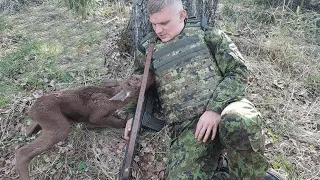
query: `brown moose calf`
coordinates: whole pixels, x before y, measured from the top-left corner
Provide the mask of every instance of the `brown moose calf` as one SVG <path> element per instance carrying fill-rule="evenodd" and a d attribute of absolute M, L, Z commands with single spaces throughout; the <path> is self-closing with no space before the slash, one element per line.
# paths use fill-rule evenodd
<path fill-rule="evenodd" d="M 109 126 L 117 128 L 121 128 L 125 127 L 125 121 L 113 116 L 116 110 L 120 109 L 132 100 L 138 97 L 142 79 L 142 75 L 134 75 L 122 81 L 107 81 L 100 86 L 89 86 L 74 90 L 69 90 L 58 92 L 50 93 L 39 98 L 30 109 L 28 113 L 29 117 L 35 121 L 29 128 L 26 133 L 28 137 L 36 133 L 42 129 L 42 134 L 31 143 L 23 146 L 16 151 L 16 169 L 22 180 L 30 180 L 28 169 L 29 163 L 34 157 L 47 150 L 55 144 L 67 137 L 70 131 L 70 122 L 86 122 L 101 126 Z M 150 74 L 147 83 L 147 88 L 151 86 L 154 82 L 154 75 Z"/>

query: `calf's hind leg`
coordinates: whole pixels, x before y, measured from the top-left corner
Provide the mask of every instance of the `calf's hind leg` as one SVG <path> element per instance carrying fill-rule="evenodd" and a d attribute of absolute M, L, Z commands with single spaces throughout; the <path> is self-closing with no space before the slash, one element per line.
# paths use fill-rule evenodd
<path fill-rule="evenodd" d="M 56 126 L 50 128 L 50 130 L 46 129 L 43 126 L 42 134 L 32 142 L 29 144 L 22 147 L 17 150 L 16 155 L 16 168 L 19 175 L 22 180 L 28 180 L 30 179 L 28 169 L 29 164 L 34 157 L 49 149 L 50 148 L 55 144 L 66 138 L 70 131 L 70 124 L 66 121 L 65 123 L 61 123 L 56 125 Z"/>
<path fill-rule="evenodd" d="M 29 126 L 26 132 L 26 136 L 28 136 L 28 137 L 32 135 L 32 134 L 36 134 L 38 132 L 42 129 L 40 125 L 36 122 L 33 123 L 33 124 Z"/>

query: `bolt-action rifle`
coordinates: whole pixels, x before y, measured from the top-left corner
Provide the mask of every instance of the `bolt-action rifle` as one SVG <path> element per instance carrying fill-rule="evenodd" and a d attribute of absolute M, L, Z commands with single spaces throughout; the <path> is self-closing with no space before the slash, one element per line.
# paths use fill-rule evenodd
<path fill-rule="evenodd" d="M 134 158 L 136 146 L 137 144 L 140 130 L 141 122 L 142 120 L 142 125 L 152 129 L 158 131 L 165 125 L 164 121 L 158 119 L 152 116 L 152 109 L 155 101 L 154 94 L 154 88 L 152 91 L 152 87 L 145 95 L 146 85 L 148 77 L 150 66 L 155 44 L 155 40 L 156 39 L 152 38 L 148 50 L 144 71 L 141 87 L 140 91 L 136 110 L 132 125 L 129 142 L 128 142 L 125 155 L 120 173 L 119 180 L 131 180 L 132 163 Z"/>

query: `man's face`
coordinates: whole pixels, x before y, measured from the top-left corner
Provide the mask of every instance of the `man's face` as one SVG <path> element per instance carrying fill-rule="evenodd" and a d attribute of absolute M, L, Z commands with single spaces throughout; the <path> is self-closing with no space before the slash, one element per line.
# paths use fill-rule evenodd
<path fill-rule="evenodd" d="M 186 14 L 184 10 L 180 10 L 180 11 L 176 10 L 175 8 L 167 7 L 158 12 L 154 13 L 155 14 L 150 15 L 150 21 L 153 27 L 154 31 L 161 40 L 162 42 L 166 42 L 169 41 L 178 35 L 182 30 L 184 26 L 184 20 L 186 16 Z"/>

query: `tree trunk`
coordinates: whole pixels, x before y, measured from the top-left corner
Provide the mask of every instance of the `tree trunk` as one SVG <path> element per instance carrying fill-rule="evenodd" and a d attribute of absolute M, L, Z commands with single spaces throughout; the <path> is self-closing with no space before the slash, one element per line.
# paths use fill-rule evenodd
<path fill-rule="evenodd" d="M 151 24 L 149 23 L 149 19 L 146 6 L 147 4 L 147 0 L 134 0 L 132 8 L 131 18 L 126 29 L 122 35 L 122 39 L 119 45 L 120 49 L 131 53 L 132 55 L 140 40 L 147 34 L 152 31 Z M 201 17 L 203 13 L 208 20 L 209 25 L 213 26 L 214 22 L 214 17 L 218 1 L 219 0 L 182 0 L 185 8 L 189 17 L 194 17 L 192 16 Z"/>

